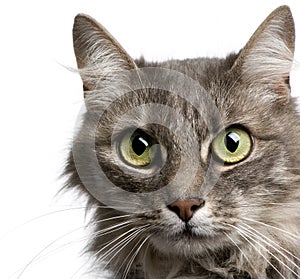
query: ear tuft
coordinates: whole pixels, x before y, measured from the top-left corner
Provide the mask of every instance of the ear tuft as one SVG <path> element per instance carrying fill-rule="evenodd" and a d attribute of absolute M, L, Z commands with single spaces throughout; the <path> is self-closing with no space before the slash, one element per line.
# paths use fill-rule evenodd
<path fill-rule="evenodd" d="M 85 90 L 87 91 L 96 89 L 97 85 L 101 80 L 113 78 L 118 72 L 135 68 L 136 66 L 134 62 L 126 52 L 106 29 L 92 18 L 87 15 L 80 14 L 75 17 L 73 28 L 73 38 L 74 50 L 76 57 L 78 68 L 82 78 Z"/>
<path fill-rule="evenodd" d="M 259 27 L 241 52 L 232 69 L 236 74 L 241 76 L 242 82 L 250 84 L 258 84 L 265 86 L 273 92 L 277 94 L 278 98 L 288 99 L 290 92 L 290 87 L 289 80 L 290 72 L 293 62 L 293 57 L 295 45 L 295 31 L 293 18 L 290 10 L 288 6 L 281 6 L 271 13 Z"/>

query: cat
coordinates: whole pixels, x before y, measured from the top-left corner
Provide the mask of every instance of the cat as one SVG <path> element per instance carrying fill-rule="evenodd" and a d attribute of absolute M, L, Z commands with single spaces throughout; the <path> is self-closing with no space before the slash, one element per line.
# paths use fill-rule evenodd
<path fill-rule="evenodd" d="M 156 279 L 213 278 L 257 279 L 300 278 L 300 117 L 296 108 L 296 100 L 291 96 L 289 79 L 293 60 L 295 38 L 294 21 L 289 7 L 281 6 L 271 13 L 254 33 L 244 48 L 224 58 L 202 58 L 179 60 L 170 60 L 160 63 L 148 62 L 143 58 L 133 60 L 106 29 L 89 16 L 81 14 L 76 16 L 73 29 L 74 49 L 80 74 L 83 82 L 85 107 L 75 134 L 72 148 L 65 169 L 67 180 L 66 189 L 75 189 L 87 198 L 87 205 L 93 215 L 90 225 L 93 231 L 86 249 L 95 261 L 94 266 L 101 279 L 101 268 L 109 271 L 108 278 Z"/>

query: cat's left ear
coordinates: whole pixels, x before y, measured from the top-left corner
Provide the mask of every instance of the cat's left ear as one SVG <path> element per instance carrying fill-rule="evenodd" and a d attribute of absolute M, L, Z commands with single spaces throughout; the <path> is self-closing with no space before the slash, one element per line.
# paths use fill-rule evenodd
<path fill-rule="evenodd" d="M 290 10 L 288 6 L 281 6 L 272 12 L 260 26 L 252 36 L 246 45 L 241 51 L 232 68 L 232 72 L 236 75 L 236 78 L 241 78 L 243 83 L 250 84 L 257 84 L 263 86 L 275 93 L 279 100 L 283 102 L 287 102 L 290 94 L 290 85 L 289 80 L 291 67 L 292 67 L 295 44 L 295 32 L 294 21 Z"/>
<path fill-rule="evenodd" d="M 88 15 L 80 14 L 75 17 L 73 28 L 73 44 L 79 72 L 81 76 L 83 83 L 85 94 L 96 89 L 100 85 L 102 80 L 108 80 L 114 78 L 124 70 L 130 70 L 136 68 L 136 66 L 133 60 L 107 30 L 100 24 Z"/>

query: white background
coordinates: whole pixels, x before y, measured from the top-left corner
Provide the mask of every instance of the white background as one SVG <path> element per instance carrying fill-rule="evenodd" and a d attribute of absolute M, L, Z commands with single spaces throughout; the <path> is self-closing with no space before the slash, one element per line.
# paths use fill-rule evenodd
<path fill-rule="evenodd" d="M 82 278 L 84 270 L 79 254 L 85 242 L 82 230 L 71 231 L 84 225 L 84 211 L 75 207 L 85 206 L 82 202 L 71 195 L 55 196 L 64 181 L 59 179 L 72 137 L 72 131 L 82 100 L 82 85 L 79 77 L 62 66 L 76 67 L 75 59 L 73 54 L 71 33 L 74 16 L 79 12 L 91 15 L 104 25 L 132 56 L 136 58 L 143 54 L 147 60 L 161 60 L 169 58 L 182 58 L 202 56 L 223 56 L 232 51 L 237 51 L 246 43 L 250 36 L 269 13 L 281 4 L 289 4 L 295 17 L 297 34 L 296 59 L 300 60 L 300 4 L 299 0 L 289 1 L 173 1 L 154 0 L 150 1 L 74 1 L 11 1 L 0 3 L 0 77 L 1 81 L 0 124 L 1 133 L 0 174 L 1 191 L 0 200 L 0 278 L 17 278 L 24 267 L 28 266 L 19 278 L 38 279 L 59 279 Z M 300 70 L 292 75 L 293 96 L 300 95 Z M 68 210 L 55 213 L 56 210 Z"/>

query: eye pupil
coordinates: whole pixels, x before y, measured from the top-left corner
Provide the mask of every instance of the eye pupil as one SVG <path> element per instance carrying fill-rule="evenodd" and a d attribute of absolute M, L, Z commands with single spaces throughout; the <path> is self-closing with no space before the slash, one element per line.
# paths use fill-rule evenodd
<path fill-rule="evenodd" d="M 132 150 L 137 154 L 135 155 L 141 156 L 145 151 L 149 145 L 147 141 L 142 137 L 141 136 L 137 136 L 133 139 L 132 144 Z"/>
<path fill-rule="evenodd" d="M 224 139 L 224 142 L 227 149 L 229 151 L 232 153 L 234 153 L 238 148 L 240 141 L 240 136 L 233 132 L 229 132 Z"/>

